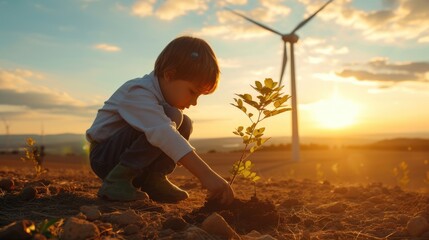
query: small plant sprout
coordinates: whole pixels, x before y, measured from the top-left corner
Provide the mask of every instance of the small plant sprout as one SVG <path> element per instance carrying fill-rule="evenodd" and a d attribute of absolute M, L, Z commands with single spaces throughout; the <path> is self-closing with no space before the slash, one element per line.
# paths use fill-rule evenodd
<path fill-rule="evenodd" d="M 258 125 L 261 121 L 292 109 L 284 105 L 291 96 L 281 93 L 283 86 L 278 86 L 278 82 L 274 82 L 271 78 L 266 78 L 262 84 L 260 81 L 255 81 L 255 86 L 250 86 L 257 91 L 259 95 L 254 98 L 249 94 L 235 94 L 239 97 L 234 99 L 235 103 L 230 104 L 239 109 L 247 116 L 251 123 L 251 125 L 245 128 L 244 126 L 239 126 L 233 133 L 241 137 L 243 142 L 244 146 L 240 159 L 234 163 L 231 171 L 232 177 L 229 184 L 232 185 L 237 175 L 240 175 L 246 179 L 248 179 L 254 183 L 261 178 L 252 169 L 254 164 L 247 158 L 264 144 L 269 138 L 263 138 L 265 127 L 258 127 Z M 254 109 L 253 112 L 249 111 L 246 106 Z"/>
<path fill-rule="evenodd" d="M 40 176 L 43 173 L 47 170 L 43 169 L 42 162 L 43 157 L 40 156 L 40 153 L 37 146 L 36 145 L 36 141 L 30 137 L 26 139 L 26 145 L 28 145 L 24 148 L 25 154 L 25 156 L 20 159 L 24 161 L 24 162 L 29 161 L 33 162 L 35 167 L 36 177 Z"/>
<path fill-rule="evenodd" d="M 37 225 L 35 229 L 31 232 L 34 234 L 38 233 L 44 236 L 49 239 L 56 237 L 58 237 L 59 227 L 60 226 L 64 223 L 64 219 L 60 218 L 55 218 L 53 219 L 49 219 L 51 220 L 46 219 L 38 224 Z"/>

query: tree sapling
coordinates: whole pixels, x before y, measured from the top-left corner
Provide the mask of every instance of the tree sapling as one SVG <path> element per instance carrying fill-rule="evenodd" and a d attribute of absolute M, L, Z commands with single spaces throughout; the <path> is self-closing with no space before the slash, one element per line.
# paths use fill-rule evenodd
<path fill-rule="evenodd" d="M 259 81 L 255 81 L 255 86 L 250 86 L 259 93 L 255 99 L 249 94 L 235 94 L 240 98 L 234 98 L 235 103 L 230 104 L 239 109 L 249 118 L 251 125 L 245 128 L 244 126 L 239 126 L 233 133 L 241 137 L 244 147 L 240 159 L 234 163 L 231 171 L 232 177 L 229 184 L 232 185 L 237 175 L 240 175 L 254 183 L 261 178 L 252 169 L 253 163 L 247 158 L 262 146 L 269 138 L 263 138 L 265 127 L 258 128 L 258 124 L 262 121 L 266 119 L 284 112 L 291 110 L 285 103 L 291 97 L 281 92 L 283 86 L 278 86 L 278 82 L 273 81 L 271 78 L 266 78 L 263 84 Z M 251 112 L 244 106 L 246 104 L 254 109 L 255 114 Z"/>
<path fill-rule="evenodd" d="M 43 168 L 43 164 L 42 166 L 44 154 L 44 149 L 42 149 L 42 156 L 37 146 L 36 145 L 36 141 L 30 137 L 26 139 L 26 143 L 27 147 L 24 149 L 25 153 L 25 157 L 21 157 L 21 160 L 25 161 L 29 161 L 33 162 L 35 167 L 36 177 L 40 176 L 41 174 L 46 172 L 47 170 Z"/>

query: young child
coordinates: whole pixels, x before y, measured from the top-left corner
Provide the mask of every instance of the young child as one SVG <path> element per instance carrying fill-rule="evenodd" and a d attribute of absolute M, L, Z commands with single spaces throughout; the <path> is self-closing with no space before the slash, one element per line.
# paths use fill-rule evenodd
<path fill-rule="evenodd" d="M 147 75 L 126 82 L 107 100 L 99 111 L 92 125 L 86 132 L 87 140 L 91 143 L 90 160 L 92 169 L 103 181 L 97 196 L 115 201 L 131 201 L 141 199 L 145 196 L 144 191 L 155 201 L 174 203 L 188 198 L 187 192 L 181 189 L 169 181 L 166 175 L 172 173 L 177 163 L 181 164 L 199 179 L 203 187 L 208 190 L 210 198 L 215 198 L 225 205 L 231 203 L 234 197 L 233 191 L 228 183 L 208 166 L 198 155 L 188 141 L 190 135 L 192 131 L 192 122 L 189 117 L 183 114 L 182 110 L 196 105 L 198 97 L 202 94 L 212 93 L 216 89 L 220 72 L 215 55 L 210 46 L 203 40 L 198 38 L 184 36 L 175 39 L 168 44 L 156 59 L 154 71 Z"/>

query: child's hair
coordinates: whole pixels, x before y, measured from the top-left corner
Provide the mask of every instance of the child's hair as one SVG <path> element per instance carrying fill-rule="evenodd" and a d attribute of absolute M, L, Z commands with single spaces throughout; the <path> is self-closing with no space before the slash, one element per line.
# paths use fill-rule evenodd
<path fill-rule="evenodd" d="M 198 38 L 187 36 L 183 36 L 175 39 L 168 44 L 159 55 L 155 63 L 155 75 L 162 78 L 167 71 L 172 71 L 174 79 L 188 80 L 197 83 L 202 94 L 208 94 L 214 92 L 217 86 L 220 71 L 215 54 L 207 42 Z"/>

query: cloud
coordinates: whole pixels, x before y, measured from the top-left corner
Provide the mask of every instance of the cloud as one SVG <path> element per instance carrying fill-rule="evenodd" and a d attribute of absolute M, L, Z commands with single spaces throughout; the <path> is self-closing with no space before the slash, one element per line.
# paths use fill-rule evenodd
<path fill-rule="evenodd" d="M 28 70 L 24 70 L 18 69 L 13 71 L 1 70 L 0 68 L 0 112 L 11 112 L 12 108 L 14 112 L 23 111 L 28 111 L 32 110 L 43 111 L 56 114 L 63 114 L 87 116 L 95 111 L 98 107 L 89 105 L 73 98 L 66 93 L 52 90 L 37 83 L 41 83 L 36 79 L 43 79 L 43 76 Z"/>
<path fill-rule="evenodd" d="M 384 69 L 396 71 L 409 72 L 416 74 L 419 74 L 429 72 L 429 62 L 407 62 L 393 63 L 389 63 L 387 58 L 374 58 L 366 64 L 374 69 Z"/>
<path fill-rule="evenodd" d="M 135 4 L 133 5 L 131 10 L 132 14 L 137 16 L 142 17 L 154 16 L 162 20 L 169 21 L 186 14 L 189 12 L 194 12 L 201 13 L 205 12 L 208 8 L 207 1 L 203 0 L 180 0 L 182 1 L 170 0 L 161 1 L 153 0 L 137 0 Z M 158 1 L 160 5 L 156 8 Z"/>
<path fill-rule="evenodd" d="M 394 84 L 406 82 L 412 82 L 425 84 L 429 84 L 429 62 L 389 62 L 387 58 L 375 58 L 366 63 L 356 64 L 351 64 L 344 69 L 336 73 L 337 76 L 344 78 L 354 78 L 355 80 L 373 82 L 381 84 L 386 88 Z"/>
<path fill-rule="evenodd" d="M 139 0 L 133 5 L 132 10 L 132 14 L 140 17 L 144 17 L 151 16 L 153 13 L 153 4 L 157 1 L 155 0 Z"/>
<path fill-rule="evenodd" d="M 335 0 L 321 12 L 318 17 L 325 20 L 331 20 L 342 26 L 348 26 L 362 31 L 363 34 L 368 40 L 390 42 L 394 42 L 404 40 L 419 40 L 419 42 L 426 42 L 425 38 L 429 33 L 429 5 L 426 0 L 399 0 L 383 1 L 383 9 L 379 10 L 362 10 L 357 8 L 352 5 L 352 0 Z M 322 4 L 326 2 L 325 0 L 298 0 L 305 5 L 308 14 L 312 13 L 318 9 Z"/>
<path fill-rule="evenodd" d="M 393 82 L 410 81 L 414 81 L 415 76 L 413 74 L 409 73 L 377 73 L 371 72 L 364 70 L 351 70 L 348 69 L 344 70 L 340 71 L 342 72 L 337 73 L 338 76 L 345 77 L 345 78 L 352 77 L 358 80 L 365 81 L 389 82 L 395 83 Z"/>
<path fill-rule="evenodd" d="M 243 5 L 247 4 L 247 0 L 219 0 L 221 1 L 216 1 L 218 5 L 219 6 L 224 7 L 222 6 L 233 5 Z"/>
<path fill-rule="evenodd" d="M 243 39 L 260 38 L 272 34 L 268 31 L 259 27 L 236 15 L 227 10 L 221 10 L 216 13 L 218 23 L 221 25 L 209 25 L 204 27 L 198 32 L 195 34 L 203 36 L 212 36 L 220 37 L 224 39 L 229 39 L 236 40 Z M 260 1 L 260 5 L 253 9 L 246 11 L 236 9 L 234 10 L 269 27 L 269 24 L 274 22 L 280 18 L 278 17 L 287 16 L 292 10 L 284 4 L 282 0 L 266 0 Z M 284 30 L 280 29 L 277 31 L 281 32 Z"/>
<path fill-rule="evenodd" d="M 94 48 L 102 51 L 111 52 L 116 52 L 121 51 L 121 48 L 117 46 L 109 44 L 101 43 L 100 44 L 96 44 L 94 47 Z"/>

